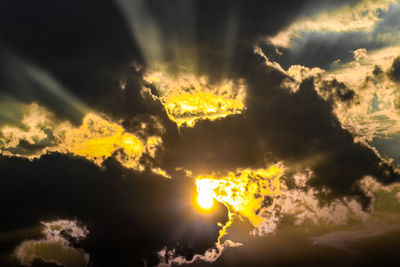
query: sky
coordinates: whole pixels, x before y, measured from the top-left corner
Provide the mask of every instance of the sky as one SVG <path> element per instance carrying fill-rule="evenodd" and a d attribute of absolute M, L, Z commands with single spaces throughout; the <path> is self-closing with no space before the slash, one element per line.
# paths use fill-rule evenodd
<path fill-rule="evenodd" d="M 400 84 L 400 2 L 396 0 L 295 0 L 266 1 L 222 0 L 89 0 L 49 1 L 2 0 L 0 8 L 0 266 L 18 267 L 27 266 L 103 267 L 116 266 L 399 266 L 400 218 Z"/>

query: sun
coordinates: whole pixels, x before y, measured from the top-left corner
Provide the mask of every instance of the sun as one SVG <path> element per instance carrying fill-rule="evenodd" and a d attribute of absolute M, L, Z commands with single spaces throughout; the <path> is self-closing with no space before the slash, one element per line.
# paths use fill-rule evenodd
<path fill-rule="evenodd" d="M 214 194 L 212 184 L 207 182 L 206 180 L 201 180 L 203 181 L 198 180 L 197 183 L 197 192 L 198 190 L 197 201 L 198 205 L 203 209 L 204 209 L 208 210 L 212 208 L 214 204 Z"/>
<path fill-rule="evenodd" d="M 214 202 L 213 197 L 211 194 L 203 193 L 199 193 L 197 197 L 197 201 L 200 207 L 204 209 L 208 209 L 212 208 Z"/>

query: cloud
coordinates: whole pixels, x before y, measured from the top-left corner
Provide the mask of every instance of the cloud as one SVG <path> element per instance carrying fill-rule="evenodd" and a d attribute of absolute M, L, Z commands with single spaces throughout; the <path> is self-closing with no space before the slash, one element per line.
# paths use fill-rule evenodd
<path fill-rule="evenodd" d="M 174 249 L 168 250 L 165 248 L 157 252 L 160 262 L 157 266 L 160 267 L 165 267 L 174 265 L 178 265 L 191 264 L 196 262 L 201 261 L 209 263 L 215 262 L 222 254 L 225 249 L 231 247 L 239 247 L 243 244 L 232 242 L 231 240 L 227 240 L 222 244 L 216 244 L 216 248 L 212 248 L 208 250 L 203 254 L 198 254 L 194 255 L 192 259 L 188 260 L 181 256 L 177 256 Z"/>
<path fill-rule="evenodd" d="M 399 131 L 397 113 L 397 83 L 391 74 L 396 68 L 396 59 L 398 55 L 399 44 L 397 36 L 398 32 L 395 28 L 399 10 L 399 4 L 388 2 L 387 9 L 378 10 L 379 20 L 375 22 L 372 28 L 367 31 L 347 32 L 334 34 L 330 32 L 326 33 L 313 29 L 311 33 L 301 33 L 298 39 L 292 39 L 293 46 L 287 49 L 283 49 L 283 54 L 288 54 L 275 60 L 281 62 L 289 71 L 284 70 L 278 62 L 273 63 L 280 66 L 275 68 L 281 71 L 293 79 L 287 78 L 282 85 L 295 92 L 300 83 L 296 77 L 302 77 L 298 73 L 312 73 L 316 66 L 324 66 L 320 73 L 314 73 L 307 77 L 313 77 L 315 88 L 320 96 L 333 104 L 335 114 L 344 128 L 353 134 L 356 142 L 360 142 L 369 147 L 381 158 L 387 162 L 393 162 L 397 157 L 396 153 L 392 153 L 379 143 L 386 143 L 390 140 L 396 140 Z M 341 62 L 329 66 L 323 60 L 327 58 L 326 53 L 336 55 Z M 269 47 L 264 45 L 259 48 L 258 53 L 268 52 L 272 57 L 274 54 Z M 314 51 L 316 56 L 307 55 L 308 50 Z M 300 64 L 298 62 L 307 64 L 304 66 L 291 64 Z M 349 58 L 350 52 L 352 52 L 354 59 Z M 306 55 L 305 61 L 299 57 Z M 290 73 L 291 69 L 296 71 Z M 352 46 L 347 46 L 350 42 Z M 322 60 L 318 55 L 322 55 Z M 310 57 L 312 61 L 307 61 Z M 305 45 L 308 41 L 309 45 Z"/>
<path fill-rule="evenodd" d="M 274 197 L 280 194 L 280 184 L 279 179 L 282 174 L 282 167 L 278 166 L 271 166 L 266 169 L 251 170 L 247 169 L 243 170 L 239 169 L 234 172 L 230 172 L 225 176 L 220 176 L 211 174 L 207 175 L 201 175 L 196 178 L 196 183 L 199 194 L 203 191 L 209 192 L 210 196 L 220 202 L 227 206 L 230 212 L 247 218 L 255 227 L 262 223 L 263 217 L 259 216 L 260 210 L 264 205 L 270 201 L 273 202 Z"/>
<path fill-rule="evenodd" d="M 373 237 L 381 236 L 385 234 L 397 231 L 400 229 L 400 225 L 398 222 L 399 215 L 398 208 L 400 205 L 400 200 L 397 194 L 400 190 L 400 184 L 396 183 L 385 186 L 375 180 L 374 178 L 367 176 L 360 181 L 360 185 L 365 192 L 372 198 L 371 207 L 371 214 L 362 224 L 358 223 L 345 228 L 346 229 L 331 232 L 318 236 L 312 237 L 312 241 L 317 245 L 323 245 L 345 250 L 351 253 L 358 253 L 354 245 L 358 241 L 365 242 L 366 239 Z"/>
<path fill-rule="evenodd" d="M 302 33 L 307 32 L 318 32 L 322 33 L 329 32 L 346 32 L 365 31 L 372 32 L 375 26 L 381 19 L 381 13 L 387 11 L 391 4 L 397 3 L 397 0 L 380 0 L 375 2 L 367 1 L 359 1 L 355 4 L 351 6 L 347 5 L 331 10 L 323 11 L 318 13 L 312 17 L 305 17 L 294 21 L 288 28 L 269 38 L 269 40 L 273 45 L 283 47 L 290 47 L 293 39 L 300 38 Z"/>
<path fill-rule="evenodd" d="M 332 225 L 336 226 L 345 225 L 352 221 L 357 221 L 362 222 L 369 217 L 369 213 L 363 209 L 362 205 L 357 198 L 351 197 L 347 197 L 337 198 L 330 202 L 321 202 L 320 196 L 329 193 L 329 189 L 325 188 L 317 189 L 306 186 L 309 180 L 312 176 L 312 172 L 309 171 L 304 173 L 296 173 L 289 179 L 293 179 L 294 185 L 289 186 L 289 180 L 281 183 L 281 192 L 279 197 L 275 198 L 271 206 L 261 208 L 261 213 L 265 220 L 263 224 L 260 225 L 253 230 L 253 234 L 261 235 L 268 234 L 276 234 L 280 223 L 286 215 L 294 218 L 293 224 L 297 226 L 309 224 L 320 225 Z"/>
<path fill-rule="evenodd" d="M 67 267 L 76 267 L 80 266 L 82 267 L 86 266 L 89 261 L 89 255 L 85 253 L 82 249 L 75 249 L 70 244 L 70 240 L 74 240 L 74 242 L 78 242 L 86 237 L 89 232 L 88 231 L 85 226 L 78 226 L 77 221 L 63 220 L 56 220 L 58 221 L 40 222 L 43 226 L 42 235 L 43 233 L 43 238 L 39 240 L 30 240 L 22 242 L 15 250 L 15 255 L 22 265 L 27 266 L 31 266 L 33 261 L 36 259 L 40 259 L 46 262 L 55 263 Z"/>
<path fill-rule="evenodd" d="M 386 233 L 398 230 L 400 228 L 400 224 L 393 223 L 389 223 L 385 221 L 378 218 L 372 218 L 360 225 L 358 225 L 349 229 L 345 230 L 334 231 L 320 236 L 313 237 L 312 240 L 314 245 L 321 245 L 341 249 L 353 254 L 357 253 L 357 251 L 351 248 L 354 243 L 358 241 L 362 241 L 368 238 L 373 237 L 380 236 Z"/>
<path fill-rule="evenodd" d="M 228 211 L 228 220 L 225 224 L 219 223 L 221 227 L 215 244 L 204 252 L 204 254 L 196 254 L 190 259 L 177 255 L 175 249 L 168 250 L 165 246 L 162 250 L 157 252 L 160 260 L 159 266 L 170 266 L 174 264 L 180 265 L 193 263 L 197 261 L 212 262 L 216 261 L 222 254 L 225 249 L 231 247 L 238 247 L 242 245 L 241 243 L 232 241 L 228 239 L 223 240 L 229 233 L 229 229 L 236 219 L 247 218 L 256 228 L 266 219 L 260 213 L 261 208 L 265 205 L 270 204 L 279 193 L 279 189 L 280 185 L 279 180 L 282 174 L 281 166 L 271 166 L 267 169 L 249 170 L 251 169 L 238 169 L 234 172 L 230 172 L 224 175 L 220 174 L 206 174 L 195 177 L 197 193 L 197 200 L 199 197 L 208 198 L 212 201 L 214 199 L 227 207 Z M 206 211 L 200 206 L 200 212 L 214 212 L 213 207 L 209 207 L 211 211 Z M 201 203 L 196 204 L 201 206 Z"/>
<path fill-rule="evenodd" d="M 146 133 L 148 125 L 142 121 L 141 128 L 134 134 L 128 132 L 118 123 L 113 122 L 103 116 L 92 113 L 87 113 L 84 117 L 81 126 L 77 127 L 73 126 L 69 121 L 59 121 L 53 114 L 35 103 L 29 105 L 16 104 L 22 111 L 22 118 L 18 121 L 14 122 L 18 126 L 6 125 L 0 127 L 0 147 L 2 154 L 7 155 L 25 157 L 31 159 L 36 158 L 46 153 L 52 152 L 71 153 L 75 155 L 84 157 L 100 165 L 109 157 L 114 156 L 120 163 L 126 167 L 144 171 L 145 167 L 144 163 L 140 162 L 145 154 L 153 159 L 162 141 L 160 136 L 150 136 Z M 163 133 L 164 129 L 154 117 L 152 123 L 159 128 L 159 133 Z"/>
<path fill-rule="evenodd" d="M 388 73 L 392 80 L 399 82 L 400 80 L 400 57 L 398 57 L 393 60 L 393 63 Z"/>
<path fill-rule="evenodd" d="M 268 56 L 278 62 L 286 69 L 293 65 L 302 65 L 310 68 L 317 67 L 327 70 L 335 69 L 338 66 L 331 64 L 339 59 L 342 62 L 348 62 L 353 60 L 353 52 L 363 47 L 368 51 L 379 50 L 391 46 L 398 46 L 399 34 L 397 24 L 400 11 L 398 1 L 394 1 L 388 4 L 386 9 L 378 9 L 374 11 L 366 11 L 361 13 L 367 17 L 374 14 L 378 19 L 370 30 L 361 30 L 341 31 L 339 26 L 327 31 L 320 31 L 316 29 L 311 29 L 300 32 L 292 33 L 298 37 L 293 37 L 290 41 L 290 46 L 286 47 L 279 47 L 279 54 L 272 52 L 277 48 L 271 43 L 257 42 Z M 325 17 L 322 21 L 315 21 L 315 17 L 319 11 L 314 7 L 308 7 L 304 12 L 303 20 L 308 20 L 318 26 L 323 24 L 327 21 Z M 367 4 L 378 5 L 383 2 L 376 1 L 372 3 L 369 1 L 354 1 L 349 8 L 350 13 L 358 13 L 357 9 L 352 9 L 350 7 Z M 338 16 L 333 16 L 331 20 L 340 25 L 344 20 Z M 321 14 L 334 12 L 333 9 L 325 8 Z M 349 23 L 349 27 L 356 26 L 356 23 Z M 292 24 L 300 27 L 296 20 Z M 356 15 L 349 18 L 355 19 Z M 347 5 L 341 1 L 341 5 Z M 315 12 L 306 12 L 310 10 Z"/>
<path fill-rule="evenodd" d="M 360 48 L 358 49 L 354 51 L 353 50 L 354 60 L 356 61 L 360 61 L 361 59 L 366 57 L 367 55 L 367 50 L 364 48 Z"/>
<path fill-rule="evenodd" d="M 363 53 L 362 59 L 357 56 L 356 60 L 342 65 L 336 70 L 328 71 L 323 75 L 322 80 L 338 81 L 347 92 L 351 93 L 353 101 L 350 105 L 335 102 L 335 106 L 334 111 L 344 128 L 349 130 L 357 139 L 371 142 L 373 138 L 380 137 L 389 137 L 399 132 L 399 125 L 397 125 L 397 104 L 396 95 L 397 85 L 394 81 L 390 79 L 390 70 L 395 63 L 394 59 L 398 54 L 398 47 L 388 47 L 383 49 L 372 51 L 369 54 Z M 324 93 L 326 81 L 322 81 L 322 83 L 315 85 L 318 91 L 324 98 L 330 97 Z M 335 94 L 335 87 L 330 81 L 330 94 Z"/>
<path fill-rule="evenodd" d="M 303 225 L 310 222 L 316 225 L 324 224 L 331 225 L 346 225 L 351 220 L 363 221 L 369 216 L 357 199 L 345 197 L 336 199 L 328 203 L 321 203 L 318 196 L 329 192 L 328 188 L 315 189 L 307 186 L 313 174 L 311 171 L 294 174 L 283 179 L 281 177 L 284 173 L 282 163 L 281 166 L 272 166 L 268 169 L 262 170 L 238 170 L 234 173 L 232 172 L 225 176 L 217 177 L 214 175 L 203 175 L 196 177 L 197 190 L 200 193 L 205 190 L 210 191 L 210 197 L 226 205 L 232 217 L 231 219 L 238 217 L 247 219 L 253 225 L 252 235 L 257 235 L 276 234 L 279 224 L 285 216 L 293 216 L 295 225 Z M 230 225 L 228 221 L 224 234 L 228 234 Z"/>
<path fill-rule="evenodd" d="M 173 174 L 173 179 L 166 179 L 149 171 L 141 172 L 125 168 L 113 158 L 106 160 L 101 168 L 86 159 L 69 155 L 53 153 L 44 155 L 31 161 L 23 158 L 11 157 L 0 157 L 0 174 L 3 182 L 1 198 L 1 206 L 4 216 L 1 224 L 2 232 L 36 226 L 41 221 L 47 222 L 57 221 L 61 218 L 78 218 L 90 233 L 77 245 L 90 255 L 90 262 L 96 264 L 110 263 L 121 266 L 128 265 L 142 265 L 145 259 L 149 265 L 157 265 L 159 260 L 155 252 L 160 250 L 165 246 L 169 249 L 175 248 L 177 254 L 189 260 L 196 254 L 202 254 L 216 243 L 221 227 L 216 224 L 228 221 L 225 205 L 216 204 L 214 213 L 207 215 L 197 212 L 191 201 L 195 187 L 194 181 L 179 172 Z M 41 238 L 31 233 L 24 233 L 5 243 L 4 251 L 12 250 L 24 240 L 35 240 Z M 14 266 L 6 259 L 0 256 L 0 264 L 6 266 Z"/>
<path fill-rule="evenodd" d="M 390 70 L 395 63 L 398 51 L 398 46 L 390 46 L 375 50 L 368 53 L 366 49 L 362 48 L 353 51 L 354 56 L 354 60 L 346 63 L 337 64 L 332 70 L 325 70 L 318 68 L 310 68 L 299 65 L 293 65 L 287 71 L 281 67 L 279 63 L 275 62 L 271 62 L 260 47 L 255 47 L 255 53 L 266 59 L 266 65 L 273 68 L 287 76 L 280 85 L 286 88 L 293 92 L 297 91 L 301 82 L 308 78 L 312 79 L 316 90 L 320 97 L 327 101 L 332 103 L 334 113 L 340 122 L 342 127 L 352 133 L 356 142 L 361 142 L 375 152 L 380 159 L 381 155 L 371 143 L 376 138 L 382 138 L 386 139 L 397 134 L 399 130 L 397 123 L 397 103 L 396 96 L 397 84 L 390 77 Z"/>
<path fill-rule="evenodd" d="M 183 126 L 193 127 L 196 121 L 202 119 L 206 119 L 213 120 L 225 117 L 232 114 L 240 114 L 245 108 L 244 102 L 246 91 L 243 81 L 234 81 L 230 80 L 224 81 L 219 84 L 210 84 L 206 76 L 198 77 L 192 74 L 176 74 L 176 76 L 169 76 L 164 72 L 152 71 L 145 73 L 144 80 L 157 90 L 157 94 L 152 96 L 161 101 L 169 118 L 176 123 L 178 127 Z M 147 91 L 151 94 L 151 90 Z"/>
<path fill-rule="evenodd" d="M 292 216 L 291 226 L 305 228 L 312 232 L 315 226 L 327 233 L 313 237 L 314 231 L 309 236 L 314 245 L 322 245 L 347 250 L 353 254 L 349 244 L 358 240 L 379 235 L 399 229 L 399 225 L 396 220 L 400 203 L 397 193 L 400 188 L 398 183 L 385 186 L 372 177 L 368 176 L 359 181 L 360 188 L 372 199 L 368 211 L 363 209 L 357 198 L 342 197 L 326 203 L 321 203 L 319 196 L 326 193 L 330 189 L 324 188 L 317 190 L 306 185 L 312 176 L 312 171 L 299 173 L 281 178 L 275 181 L 269 180 L 273 177 L 259 175 L 259 174 L 273 171 L 274 166 L 268 170 L 258 170 L 253 172 L 243 169 L 240 175 L 231 173 L 224 177 L 216 177 L 212 174 L 197 177 L 197 189 L 199 194 L 204 190 L 211 190 L 214 198 L 228 207 L 232 215 L 226 225 L 223 236 L 220 235 L 215 245 L 202 254 L 195 255 L 189 260 L 176 254 L 175 249 L 169 250 L 165 247 L 158 252 L 160 260 L 159 266 L 165 266 L 189 264 L 199 261 L 208 262 L 215 262 L 222 256 L 223 251 L 229 247 L 238 247 L 246 244 L 234 242 L 229 239 L 222 243 L 221 237 L 229 238 L 236 236 L 230 231 L 241 217 L 249 220 L 252 226 L 249 235 L 266 236 L 272 237 L 280 234 L 279 229 L 281 222 Z M 261 192 L 266 188 L 264 182 L 273 185 L 279 180 L 279 190 L 275 189 L 273 193 Z M 254 193 L 246 194 L 240 188 L 241 182 L 245 183 L 248 190 L 258 190 L 260 194 Z M 259 195 L 265 197 L 262 203 L 256 200 Z M 381 212 L 389 209 L 397 212 L 380 214 Z M 253 212 L 254 203 L 257 203 L 257 213 Z M 251 201 L 247 200 L 242 196 L 255 198 Z M 228 183 L 228 186 L 221 186 L 221 183 Z M 250 180 L 243 180 L 246 176 Z M 264 201 L 268 197 L 270 201 Z"/>

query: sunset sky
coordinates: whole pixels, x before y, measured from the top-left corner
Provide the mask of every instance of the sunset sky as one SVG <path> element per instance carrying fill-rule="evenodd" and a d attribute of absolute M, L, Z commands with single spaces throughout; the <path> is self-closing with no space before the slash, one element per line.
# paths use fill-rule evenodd
<path fill-rule="evenodd" d="M 0 7 L 0 266 L 11 267 L 34 266 L 96 267 L 143 266 L 400 266 L 400 2 L 396 0 L 282 0 L 278 1 L 214 0 L 2 0 Z"/>

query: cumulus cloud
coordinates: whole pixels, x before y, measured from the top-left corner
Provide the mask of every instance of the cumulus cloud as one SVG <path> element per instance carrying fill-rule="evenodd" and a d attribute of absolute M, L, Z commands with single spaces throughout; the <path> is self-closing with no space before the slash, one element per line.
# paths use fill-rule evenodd
<path fill-rule="evenodd" d="M 399 183 L 385 186 L 378 182 L 375 178 L 368 176 L 359 181 L 359 187 L 372 199 L 368 209 L 364 209 L 358 199 L 345 197 L 336 199 L 332 202 L 322 203 L 319 197 L 330 189 L 324 188 L 318 190 L 307 185 L 313 173 L 309 170 L 305 172 L 301 172 L 279 179 L 279 191 L 272 196 L 261 192 L 260 196 L 270 196 L 270 201 L 264 201 L 252 217 L 246 216 L 245 211 L 251 211 L 254 205 L 250 202 L 241 198 L 241 193 L 231 199 L 234 203 L 230 203 L 230 189 L 226 187 L 211 186 L 213 197 L 218 201 L 228 206 L 232 214 L 238 221 L 241 214 L 243 219 L 250 220 L 253 228 L 248 234 L 259 236 L 269 236 L 278 234 L 281 221 L 289 216 L 293 218 L 293 226 L 312 229 L 312 225 L 319 227 L 323 226 L 333 230 L 318 236 L 311 235 L 310 238 L 314 245 L 323 245 L 345 250 L 351 253 L 350 245 L 355 241 L 370 237 L 377 236 L 399 229 L 400 225 L 396 221 L 399 215 L 397 208 L 400 204 L 397 194 L 400 189 Z M 223 244 L 219 236 L 215 245 L 203 254 L 197 254 L 190 260 L 176 253 L 175 249 L 164 248 L 157 252 L 160 260 L 159 266 L 166 266 L 188 264 L 198 261 L 209 262 L 214 262 L 220 258 L 224 250 L 230 247 L 236 247 L 244 245 L 227 239 Z M 204 176 L 199 176 L 197 181 L 213 181 L 217 183 L 228 179 L 231 184 L 239 184 L 244 179 L 239 176 L 234 177 L 216 178 L 212 174 Z M 249 188 L 263 191 L 261 187 L 256 186 L 257 174 L 254 175 L 247 184 Z M 232 217 L 226 225 L 225 237 L 230 238 L 229 229 L 235 222 Z M 396 213 L 382 213 L 383 210 L 396 210 Z M 259 216 L 259 224 L 254 223 L 254 216 Z M 269 181 L 267 177 L 258 176 L 258 179 Z M 245 170 L 243 175 L 250 175 Z M 201 192 L 202 182 L 200 184 L 199 193 Z M 392 204 L 386 206 L 389 200 Z"/>
<path fill-rule="evenodd" d="M 295 173 L 292 178 L 295 186 L 288 187 L 287 182 L 281 183 L 281 194 L 274 201 L 271 206 L 263 208 L 263 215 L 266 221 L 261 225 L 253 230 L 253 234 L 263 235 L 269 233 L 276 233 L 279 223 L 285 215 L 294 217 L 294 224 L 298 226 L 310 223 L 317 225 L 346 225 L 351 220 L 357 220 L 361 222 L 368 218 L 369 214 L 363 208 L 360 202 L 355 198 L 351 198 L 345 197 L 336 199 L 332 202 L 326 203 L 321 202 L 319 196 L 330 190 L 326 188 L 322 188 L 318 190 L 305 186 L 307 182 L 312 176 L 312 172 Z"/>
<path fill-rule="evenodd" d="M 365 220 L 368 216 L 368 212 L 364 211 L 363 207 L 357 198 L 350 198 L 346 197 L 335 199 L 333 202 L 322 204 L 318 196 L 328 192 L 328 188 L 315 189 L 307 186 L 310 179 L 314 174 L 310 171 L 301 173 L 297 173 L 284 179 L 281 178 L 283 171 L 283 166 L 272 166 L 266 170 L 237 170 L 235 176 L 232 172 L 226 176 L 216 177 L 212 174 L 208 175 L 203 175 L 196 177 L 198 194 L 205 190 L 210 190 L 210 197 L 214 198 L 228 207 L 229 211 L 234 215 L 247 220 L 253 225 L 254 229 L 251 233 L 259 236 L 276 233 L 280 222 L 284 216 L 293 216 L 295 225 L 302 225 L 308 222 L 315 224 L 321 224 L 344 225 L 348 223 L 349 219 L 361 221 Z M 229 229 L 227 226 L 227 233 Z"/>
<path fill-rule="evenodd" d="M 260 54 L 266 61 L 266 65 L 274 68 L 287 76 L 280 86 L 287 88 L 293 92 L 297 91 L 302 81 L 309 78 L 313 80 L 315 89 L 321 97 L 327 101 L 332 103 L 334 112 L 340 122 L 342 127 L 353 134 L 355 141 L 361 142 L 369 147 L 380 156 L 379 152 L 372 144 L 373 140 L 379 138 L 388 139 L 399 134 L 397 94 L 398 84 L 394 78 L 393 74 L 396 69 L 396 64 L 399 51 L 399 45 L 392 46 L 391 45 L 378 49 L 368 51 L 364 48 L 360 48 L 353 51 L 354 60 L 347 62 L 340 62 L 336 64 L 334 68 L 324 70 L 317 67 L 311 68 L 299 65 L 293 65 L 289 67 L 287 71 L 277 62 L 271 62 L 260 47 L 256 47 L 255 53 Z"/>
<path fill-rule="evenodd" d="M 342 87 L 353 100 L 350 105 L 336 101 L 334 110 L 343 127 L 353 133 L 356 139 L 370 142 L 373 138 L 380 137 L 389 137 L 394 135 L 399 132 L 397 105 L 397 89 L 398 85 L 390 78 L 390 70 L 395 63 L 394 59 L 398 56 L 398 47 L 388 47 L 383 49 L 372 51 L 368 54 L 363 50 L 357 50 L 363 52 L 355 54 L 355 60 L 351 62 L 344 64 L 336 70 L 326 72 L 322 80 L 335 81 L 342 83 Z M 330 91 L 327 96 L 325 87 L 326 81 L 321 81 L 316 87 L 319 93 L 326 98 L 337 93 L 337 86 L 331 83 L 328 87 Z"/>
<path fill-rule="evenodd" d="M 318 13 L 312 17 L 306 17 L 296 20 L 288 27 L 273 37 L 269 38 L 269 41 L 276 46 L 285 47 L 290 47 L 293 39 L 300 38 L 303 32 L 321 32 L 319 33 L 329 32 L 372 31 L 377 23 L 381 20 L 381 12 L 387 11 L 391 4 L 397 3 L 397 0 L 388 0 L 372 1 L 374 2 L 363 0 L 365 1 L 359 1 L 353 5 L 343 5 L 343 6 L 332 10 L 324 11 Z"/>
<path fill-rule="evenodd" d="M 81 249 L 76 249 L 70 245 L 71 241 L 78 242 L 86 237 L 89 232 L 85 226 L 80 226 L 77 221 L 73 220 L 56 220 L 58 221 L 40 222 L 43 226 L 42 235 L 43 233 L 43 238 L 39 240 L 30 240 L 22 242 L 15 250 L 15 255 L 22 265 L 27 266 L 31 266 L 33 261 L 36 259 L 40 259 L 45 262 L 54 263 L 67 267 L 76 267 L 80 266 L 82 267 L 86 266 L 89 261 L 89 255 Z"/>
<path fill-rule="evenodd" d="M 354 60 L 357 61 L 358 61 L 367 56 L 367 50 L 364 48 L 360 48 L 358 49 L 354 51 L 353 50 Z"/>
<path fill-rule="evenodd" d="M 245 108 L 244 102 L 246 91 L 245 85 L 243 81 L 236 81 L 230 80 L 219 82 L 219 84 L 212 84 L 208 81 L 206 76 L 197 77 L 192 74 L 184 74 L 168 75 L 165 71 L 150 71 L 144 75 L 144 80 L 151 86 L 155 88 L 157 92 L 156 95 L 152 95 L 150 87 L 146 87 L 148 92 L 156 99 L 161 101 L 169 118 L 176 123 L 178 127 L 183 126 L 189 126 L 193 127 L 197 120 L 206 119 L 213 120 L 225 117 L 232 114 L 241 114 Z"/>
<path fill-rule="evenodd" d="M 18 106 L 21 110 L 22 115 L 19 121 L 14 122 L 15 126 L 11 124 L 0 125 L 0 148 L 3 155 L 26 157 L 30 159 L 37 158 L 44 154 L 52 152 L 71 153 L 78 156 L 82 156 L 100 165 L 109 157 L 114 156 L 120 163 L 126 167 L 144 171 L 146 164 L 141 162 L 143 155 L 154 158 L 157 151 L 162 142 L 161 137 L 156 135 L 150 136 L 147 132 L 148 125 L 142 121 L 140 128 L 134 134 L 127 131 L 118 123 L 112 121 L 104 116 L 93 113 L 87 113 L 83 119 L 81 126 L 76 127 L 68 121 L 60 121 L 49 111 L 35 103 L 28 105 L 20 104 L 16 103 L 14 108 Z M 160 135 L 164 130 L 156 118 L 152 118 L 149 122 L 159 130 Z M 168 175 L 158 167 L 152 166 L 149 161 L 150 166 L 160 174 Z"/>

